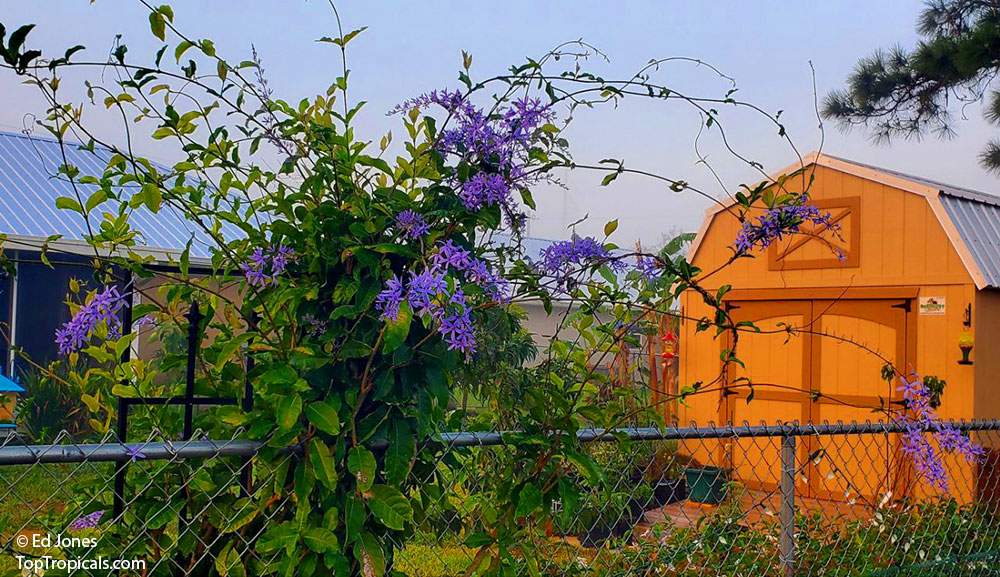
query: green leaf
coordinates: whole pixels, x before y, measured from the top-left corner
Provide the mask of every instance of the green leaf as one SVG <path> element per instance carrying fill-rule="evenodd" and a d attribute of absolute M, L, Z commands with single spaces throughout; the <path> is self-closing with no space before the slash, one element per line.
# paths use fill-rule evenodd
<path fill-rule="evenodd" d="M 302 398 L 298 395 L 286 395 L 279 400 L 276 410 L 277 425 L 281 431 L 288 431 L 295 425 L 302 410 Z"/>
<path fill-rule="evenodd" d="M 348 456 L 347 463 L 348 470 L 355 476 L 358 486 L 362 492 L 367 492 L 372 486 L 374 482 L 376 469 L 377 465 L 376 460 L 372 452 L 364 447 L 358 446 L 352 448 Z"/>
<path fill-rule="evenodd" d="M 397 419 L 392 422 L 390 433 L 390 442 L 385 454 L 385 475 L 387 484 L 398 486 L 404 482 L 410 471 L 412 462 L 416 453 L 416 440 L 408 423 L 401 419 Z"/>
<path fill-rule="evenodd" d="M 309 422 L 315 426 L 320 431 L 333 435 L 339 434 L 340 428 L 339 408 L 340 404 L 338 397 L 330 397 L 324 401 L 311 403 L 306 406 L 305 412 Z"/>
<path fill-rule="evenodd" d="M 515 511 L 515 518 L 519 518 L 528 516 L 540 506 L 542 502 L 542 493 L 534 484 L 529 482 L 523 485 L 519 493 L 517 505 Z"/>
<path fill-rule="evenodd" d="M 332 551 L 339 551 L 339 543 L 335 534 L 328 529 L 321 527 L 317 527 L 309 530 L 303 535 L 303 541 L 309 549 L 318 553 L 324 553 Z"/>
<path fill-rule="evenodd" d="M 254 502 L 247 498 L 243 498 L 236 501 L 229 509 L 225 518 L 225 522 L 219 526 L 219 533 L 229 533 L 237 531 L 256 518 L 259 512 Z"/>
<path fill-rule="evenodd" d="M 108 199 L 107 193 L 103 189 L 99 189 L 91 194 L 87 200 L 85 209 L 88 213 Z"/>
<path fill-rule="evenodd" d="M 371 495 L 368 501 L 369 509 L 383 525 L 393 530 L 403 530 L 405 522 L 412 522 L 412 507 L 408 500 L 395 488 L 385 485 L 376 485 L 371 488 Z"/>
<path fill-rule="evenodd" d="M 298 380 L 298 376 L 294 368 L 289 365 L 274 365 L 259 377 L 260 383 L 266 385 L 290 385 L 294 383 Z"/>
<path fill-rule="evenodd" d="M 165 26 L 166 24 L 164 15 L 158 11 L 150 12 L 149 18 L 150 26 L 152 32 L 155 37 L 162 41 L 165 39 Z"/>
<path fill-rule="evenodd" d="M 178 65 L 182 58 L 184 53 L 189 49 L 195 44 L 187 40 L 183 40 L 176 46 L 174 54 Z"/>
<path fill-rule="evenodd" d="M 297 543 L 299 534 L 291 522 L 283 522 L 283 523 L 272 525 L 260 538 L 257 543 L 257 550 L 264 553 L 268 553 L 282 549 L 290 550 Z"/>
<path fill-rule="evenodd" d="M 84 212 L 80 203 L 75 199 L 68 197 L 58 197 L 55 204 L 58 209 L 65 210 L 71 210 L 83 214 Z"/>
<path fill-rule="evenodd" d="M 385 555 L 382 549 L 382 545 L 375 536 L 369 533 L 365 532 L 361 536 L 354 548 L 354 553 L 355 557 L 362 566 L 361 575 L 384 575 L 385 571 Z"/>
<path fill-rule="evenodd" d="M 246 577 L 246 571 L 239 553 L 232 546 L 231 542 L 217 557 L 215 563 L 216 570 L 221 577 Z"/>
<path fill-rule="evenodd" d="M 319 438 L 312 438 L 309 444 L 309 458 L 314 470 L 316 478 L 328 488 L 332 490 L 336 488 L 338 477 L 336 470 L 336 466 L 329 449 Z"/>
<path fill-rule="evenodd" d="M 605 224 L 604 231 L 605 236 L 610 236 L 618 227 L 619 222 L 617 218 Z"/>
<path fill-rule="evenodd" d="M 253 335 L 250 333 L 244 333 L 239 335 L 222 345 L 216 358 L 213 365 L 217 370 L 221 370 L 224 366 L 243 345 L 245 343 L 251 339 Z M 181 257 L 188 252 L 186 249 Z"/>
<path fill-rule="evenodd" d="M 400 305 L 398 315 L 396 319 L 387 321 L 386 332 L 383 343 L 383 353 L 387 355 L 396 350 L 405 340 L 410 329 L 412 318 L 412 312 L 408 303 L 404 301 Z"/>
<path fill-rule="evenodd" d="M 603 478 L 602 471 L 595 461 L 588 456 L 572 451 L 566 451 L 565 457 L 581 472 L 592 487 L 598 486 Z"/>
<path fill-rule="evenodd" d="M 150 183 L 145 183 L 142 187 L 142 198 L 145 205 L 154 213 L 158 213 L 162 202 L 162 194 L 160 189 L 156 184 Z"/>

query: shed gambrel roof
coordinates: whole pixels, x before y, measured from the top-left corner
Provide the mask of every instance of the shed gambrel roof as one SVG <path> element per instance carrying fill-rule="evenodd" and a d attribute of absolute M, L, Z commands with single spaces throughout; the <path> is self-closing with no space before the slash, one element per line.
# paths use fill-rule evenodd
<path fill-rule="evenodd" d="M 81 215 L 56 208 L 56 199 L 61 196 L 74 197 L 73 185 L 64 177 L 57 175 L 59 167 L 64 164 L 63 151 L 69 164 L 78 168 L 81 175 L 101 176 L 112 153 L 98 148 L 94 152 L 80 149 L 80 144 L 67 142 L 62 150 L 58 141 L 48 138 L 0 131 L 0 234 L 7 234 L 9 248 L 36 247 L 53 234 L 63 236 L 56 244 L 62 251 L 92 253 L 92 249 L 86 245 L 87 226 Z M 153 255 L 158 261 L 176 260 L 188 242 L 192 241 L 190 252 L 192 260 L 207 260 L 210 256 L 208 248 L 212 242 L 206 233 L 167 204 L 156 214 L 144 209 L 136 210 L 131 217 L 131 222 L 142 234 L 142 246 L 136 247 L 137 252 Z M 238 227 L 225 222 L 221 233 L 228 241 L 245 236 Z M 77 185 L 85 199 L 95 189 L 93 185 Z M 165 173 L 170 169 L 157 166 Z M 102 206 L 94 210 L 99 214 Z"/>
<path fill-rule="evenodd" d="M 813 151 L 797 163 L 777 172 L 772 179 L 812 165 L 822 166 L 924 196 L 978 288 L 1000 288 L 1000 197 L 993 195 L 839 157 Z M 691 259 L 696 252 L 714 215 L 733 205 L 733 200 L 710 207 L 706 212 L 706 218 L 690 250 Z"/>

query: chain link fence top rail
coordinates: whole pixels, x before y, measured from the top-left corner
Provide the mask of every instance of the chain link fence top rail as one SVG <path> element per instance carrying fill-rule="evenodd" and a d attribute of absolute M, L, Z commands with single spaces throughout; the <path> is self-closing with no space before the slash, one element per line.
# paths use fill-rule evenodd
<path fill-rule="evenodd" d="M 606 482 L 591 487 L 582 478 L 567 477 L 564 482 L 581 484 L 579 503 L 551 502 L 552 519 L 529 533 L 523 546 L 537 552 L 538 567 L 524 567 L 524 574 L 618 576 L 955 575 L 1000 576 L 1000 421 L 954 423 L 987 450 L 977 464 L 946 456 L 950 490 L 939 492 L 918 476 L 899 448 L 900 426 L 891 423 L 643 428 L 580 431 L 579 444 L 604 469 Z M 281 551 L 261 552 L 257 541 L 292 498 L 285 490 L 288 463 L 296 457 L 292 447 L 265 465 L 253 458 L 262 444 L 237 438 L 210 441 L 197 432 L 191 441 L 178 442 L 155 432 L 142 441 L 122 444 L 111 434 L 95 443 L 79 444 L 63 434 L 52 445 L 27 445 L 13 434 L 0 442 L 0 574 L 20 575 L 14 555 L 86 558 L 89 553 L 146 560 L 144 575 L 220 575 L 238 558 L 251 576 L 271 574 Z M 465 539 L 480 529 L 518 449 L 516 432 L 445 433 L 420 445 L 439 463 L 431 475 L 410 481 L 436 490 L 413 492 L 416 527 L 413 536 L 395 544 L 391 570 L 410 576 L 464 576 L 478 553 Z M 18 535 L 61 534 L 93 538 L 97 545 L 42 552 L 18 545 Z M 123 512 L 114 516 L 115 473 L 127 467 Z M 222 548 L 222 535 L 238 535 Z M 75 575 L 108 574 L 81 570 Z"/>

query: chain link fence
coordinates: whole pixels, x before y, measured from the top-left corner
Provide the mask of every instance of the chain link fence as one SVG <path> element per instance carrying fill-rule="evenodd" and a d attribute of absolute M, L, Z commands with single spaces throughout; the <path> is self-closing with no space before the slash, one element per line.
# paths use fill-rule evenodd
<path fill-rule="evenodd" d="M 950 482 L 948 492 L 936 490 L 917 474 L 899 448 L 900 427 L 890 423 L 703 427 L 579 432 L 580 448 L 602 467 L 604 482 L 592 483 L 569 474 L 559 481 L 581 486 L 577 502 L 548 502 L 553 514 L 524 532 L 524 541 L 505 553 L 524 562 L 524 575 L 669 576 L 869 575 L 1000 576 L 1000 421 L 954 424 L 986 449 L 986 457 L 976 464 L 946 456 Z M 254 457 L 262 445 L 246 440 L 204 440 L 197 431 L 192 441 L 177 442 L 153 433 L 144 442 L 121 444 L 111 435 L 94 444 L 77 444 L 63 435 L 52 445 L 28 445 L 11 435 L 0 446 L 0 574 L 32 574 L 17 565 L 17 556 L 87 557 L 88 550 L 123 559 L 143 559 L 144 568 L 119 574 L 152 575 L 225 575 L 228 561 L 241 559 L 249 575 L 269 574 L 283 550 L 263 553 L 258 541 L 276 514 L 290 504 L 288 465 L 297 455 L 291 448 L 262 463 Z M 522 450 L 516 433 L 467 432 L 444 434 L 421 445 L 439 465 L 412 480 L 415 532 L 396 545 L 390 568 L 399 574 L 430 577 L 467 575 L 482 560 L 473 536 L 486 526 L 493 504 L 509 497 L 516 452 Z M 43 552 L 22 545 L 25 536 L 63 533 L 95 539 L 90 548 L 72 545 Z M 51 574 L 106 575 L 108 571 L 70 570 Z M 221 533 L 239 535 L 221 548 Z M 116 475 L 127 482 L 116 488 Z M 115 512 L 116 496 L 124 506 Z"/>

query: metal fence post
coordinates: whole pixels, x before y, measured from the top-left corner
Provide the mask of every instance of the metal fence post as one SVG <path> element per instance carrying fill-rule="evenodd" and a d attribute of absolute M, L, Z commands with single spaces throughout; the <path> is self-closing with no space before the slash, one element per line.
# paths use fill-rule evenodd
<path fill-rule="evenodd" d="M 795 457 L 796 451 L 796 438 L 793 434 L 789 433 L 781 437 L 781 475 L 780 480 L 781 502 L 780 520 L 781 524 L 780 549 L 780 560 L 783 573 L 786 577 L 794 576 L 795 554 L 795 531 L 794 527 L 795 513 L 795 506 L 794 502 L 796 475 Z"/>
<path fill-rule="evenodd" d="M 189 321 L 188 334 L 188 342 L 184 412 L 183 436 L 182 440 L 186 441 L 190 440 L 193 434 L 193 405 L 195 378 L 195 367 L 201 321 L 203 317 L 199 310 L 199 304 L 196 299 L 192 303 L 187 317 Z"/>

